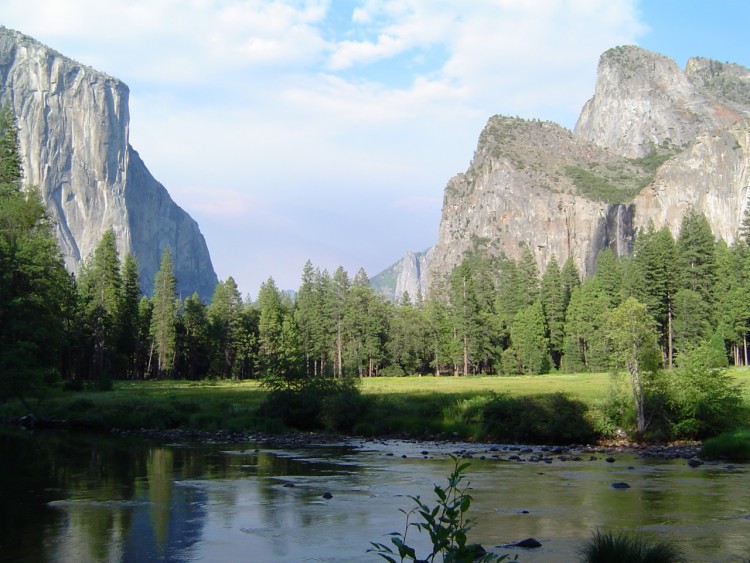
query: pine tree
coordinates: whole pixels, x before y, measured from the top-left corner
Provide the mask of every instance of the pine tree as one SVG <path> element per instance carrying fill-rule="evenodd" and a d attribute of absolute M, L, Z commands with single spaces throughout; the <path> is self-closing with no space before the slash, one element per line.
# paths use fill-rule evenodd
<path fill-rule="evenodd" d="M 673 341 L 674 297 L 677 290 L 676 251 L 674 238 L 666 226 L 655 232 L 652 227 L 638 234 L 634 247 L 633 266 L 634 273 L 633 294 L 640 302 L 644 303 L 655 322 L 660 344 L 669 367 L 673 366 Z"/>
<path fill-rule="evenodd" d="M 547 329 L 550 352 L 555 367 L 559 367 L 563 350 L 564 338 L 565 306 L 565 288 L 563 284 L 562 275 L 557 261 L 553 254 L 542 278 L 541 289 L 541 300 Z"/>
<path fill-rule="evenodd" d="M 318 364 L 316 360 L 317 356 L 316 336 L 321 322 L 321 305 L 318 301 L 315 288 L 316 271 L 309 259 L 305 264 L 303 269 L 301 285 L 296 294 L 294 315 L 299 331 L 301 344 L 305 360 L 305 371 L 308 376 L 317 375 Z"/>
<path fill-rule="evenodd" d="M 122 299 L 122 281 L 119 258 L 114 231 L 111 228 L 105 231 L 91 256 L 87 260 L 80 274 L 78 286 L 87 327 L 90 334 L 90 376 L 100 390 L 106 390 L 111 388 L 113 377 L 125 370 L 126 360 L 119 352 L 118 346 L 123 332 L 120 326 Z"/>
<path fill-rule="evenodd" d="M 14 115 L 9 105 L 5 105 L 0 112 L 0 196 L 3 196 L 20 193 L 22 185 L 22 169 L 20 151 L 20 147 L 18 139 L 18 129 Z"/>
<path fill-rule="evenodd" d="M 273 387 L 283 387 L 294 386 L 303 381 L 303 371 L 300 341 L 289 305 L 285 301 L 272 278 L 262 284 L 258 296 L 257 305 L 259 312 L 258 334 L 259 344 L 259 356 L 258 361 L 261 374 L 265 381 Z"/>
<path fill-rule="evenodd" d="M 334 345 L 334 356 L 335 360 L 334 373 L 335 377 L 343 377 L 345 325 L 344 321 L 345 317 L 350 286 L 350 282 L 347 272 L 340 265 L 334 273 L 327 301 L 327 311 L 333 331 Z"/>
<path fill-rule="evenodd" d="M 606 343 L 603 336 L 603 327 L 605 323 L 605 316 L 608 310 L 608 298 L 599 287 L 598 282 L 594 277 L 586 280 L 578 287 L 573 290 L 566 316 L 564 354 L 561 365 L 564 370 L 570 372 L 585 371 L 600 371 L 607 368 L 607 356 Z"/>
<path fill-rule="evenodd" d="M 392 312 L 387 344 L 391 361 L 399 366 L 404 375 L 417 374 L 422 375 L 428 371 L 433 357 L 430 334 L 431 330 L 427 318 L 427 306 L 413 305 L 408 292 L 404 292 L 403 296 Z"/>
<path fill-rule="evenodd" d="M 386 329 L 385 308 L 381 300 L 375 293 L 364 270 L 360 269 L 352 281 L 348 294 L 348 299 L 345 313 L 344 324 L 348 342 L 348 355 L 355 370 L 360 376 L 372 376 L 383 359 L 385 350 L 385 337 Z"/>
<path fill-rule="evenodd" d="M 206 306 L 195 291 L 191 296 L 186 298 L 183 305 L 183 312 L 181 320 L 182 330 L 181 344 L 178 348 L 181 358 L 182 369 L 180 371 L 187 379 L 196 380 L 204 377 L 209 374 L 211 349 L 210 328 Z"/>
<path fill-rule="evenodd" d="M 511 330 L 511 347 L 504 352 L 503 359 L 503 366 L 505 370 L 511 373 L 539 374 L 548 372 L 550 368 L 550 359 L 548 350 L 549 344 L 541 300 L 537 300 L 531 305 L 519 312 L 514 320 Z"/>
<path fill-rule="evenodd" d="M 66 271 L 44 208 L 36 191 L 21 189 L 21 162 L 15 120 L 11 111 L 6 107 L 0 114 L 0 402 L 14 396 L 19 398 L 30 411 L 29 397 L 40 397 L 59 379 L 63 348 L 68 341 L 66 328 L 72 324 L 71 314 L 75 310 L 72 280 Z"/>
<path fill-rule="evenodd" d="M 133 254 L 127 253 L 123 261 L 120 275 L 122 282 L 122 286 L 118 308 L 118 319 L 116 323 L 119 332 L 117 348 L 125 359 L 125 370 L 127 377 L 132 378 L 136 377 L 136 360 L 138 349 L 138 341 L 139 303 L 142 296 L 139 279 L 140 275 L 137 260 Z"/>
<path fill-rule="evenodd" d="M 243 301 L 235 280 L 230 276 L 225 282 L 219 282 L 216 286 L 207 312 L 211 327 L 212 338 L 214 345 L 211 364 L 211 372 L 223 378 L 232 377 L 235 372 L 236 364 L 242 338 L 243 326 Z"/>
<path fill-rule="evenodd" d="M 174 266 L 169 246 L 163 251 L 160 263 L 160 267 L 156 274 L 154 284 L 154 292 L 152 300 L 153 308 L 150 328 L 153 350 L 157 357 L 157 370 L 160 377 L 170 374 L 174 367 L 176 335 L 177 310 L 176 281 L 174 274 Z"/>
<path fill-rule="evenodd" d="M 598 281 L 599 286 L 603 293 L 607 296 L 610 307 L 616 307 L 622 302 L 623 274 L 620 263 L 611 249 L 608 247 L 599 252 L 596 263 L 595 276 Z"/>
<path fill-rule="evenodd" d="M 683 218 L 678 239 L 676 243 L 676 252 L 677 270 L 679 274 L 679 284 L 681 288 L 690 290 L 697 293 L 708 306 L 714 302 L 714 288 L 716 281 L 715 237 L 705 216 L 690 209 Z"/>
<path fill-rule="evenodd" d="M 562 268 L 561 275 L 563 287 L 563 310 L 567 311 L 568 306 L 573 290 L 581 284 L 581 277 L 571 255 L 566 261 Z"/>

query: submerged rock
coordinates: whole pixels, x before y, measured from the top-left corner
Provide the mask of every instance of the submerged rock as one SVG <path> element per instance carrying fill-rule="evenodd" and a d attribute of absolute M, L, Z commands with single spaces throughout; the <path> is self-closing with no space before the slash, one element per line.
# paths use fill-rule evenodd
<path fill-rule="evenodd" d="M 539 541 L 532 537 L 530 537 L 511 545 L 515 547 L 532 548 L 537 548 L 543 546 Z"/>

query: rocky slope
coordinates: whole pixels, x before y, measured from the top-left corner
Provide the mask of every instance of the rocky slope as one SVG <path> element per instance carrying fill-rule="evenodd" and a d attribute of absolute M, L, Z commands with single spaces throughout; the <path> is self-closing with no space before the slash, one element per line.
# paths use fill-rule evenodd
<path fill-rule="evenodd" d="M 498 116 L 489 119 L 467 171 L 452 178 L 446 186 L 438 238 L 430 260 L 421 271 L 432 280 L 450 272 L 468 252 L 482 247 L 493 254 L 517 259 L 525 245 L 534 251 L 541 271 L 553 254 L 561 264 L 571 256 L 583 274 L 592 274 L 598 252 L 608 246 L 620 255 L 630 254 L 636 231 L 652 222 L 657 229 L 666 224 L 677 235 L 684 212 L 691 206 L 706 215 L 716 236 L 733 243 L 750 196 L 750 69 L 700 58 L 689 59 L 684 71 L 666 57 L 631 46 L 609 49 L 600 59 L 594 96 L 585 104 L 573 133 L 553 124 Z M 416 287 L 422 280 L 395 280 L 403 286 Z M 415 272 L 401 267 L 402 278 Z"/>
<path fill-rule="evenodd" d="M 120 253 L 133 252 L 140 263 L 143 291 L 150 293 L 163 249 L 169 246 L 173 254 L 179 291 L 184 295 L 197 291 L 205 299 L 210 298 L 217 280 L 205 241 L 195 221 L 172 200 L 164 187 L 155 180 L 128 141 L 129 128 L 128 87 L 121 81 L 79 64 L 20 33 L 0 27 L 0 104 L 10 103 L 17 117 L 25 183 L 38 187 L 48 211 L 55 223 L 57 234 L 68 268 L 73 272 L 95 247 L 105 230 L 114 228 Z"/>

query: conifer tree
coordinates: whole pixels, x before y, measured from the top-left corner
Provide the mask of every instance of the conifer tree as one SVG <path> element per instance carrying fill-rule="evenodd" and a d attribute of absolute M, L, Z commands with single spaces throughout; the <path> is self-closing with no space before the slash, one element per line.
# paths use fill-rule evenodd
<path fill-rule="evenodd" d="M 562 268 L 561 273 L 563 288 L 563 310 L 567 311 L 568 306 L 573 290 L 581 284 L 580 275 L 572 256 L 569 256 Z"/>
<path fill-rule="evenodd" d="M 600 371 L 607 368 L 607 352 L 603 332 L 609 299 L 600 288 L 595 278 L 589 278 L 573 291 L 566 316 L 564 354 L 561 364 L 565 371 Z"/>
<path fill-rule="evenodd" d="M 0 111 L 0 195 L 6 195 L 17 194 L 21 191 L 22 185 L 22 170 L 19 141 L 18 140 L 18 127 L 16 123 L 15 117 L 9 105 L 5 105 Z"/>
<path fill-rule="evenodd" d="M 344 364 L 345 317 L 350 285 L 348 274 L 343 267 L 339 266 L 334 273 L 327 297 L 326 309 L 327 309 L 330 324 L 333 330 L 334 354 L 335 361 L 334 374 L 337 377 L 343 377 L 344 372 L 343 368 Z"/>
<path fill-rule="evenodd" d="M 211 331 L 214 348 L 211 364 L 211 372 L 226 379 L 234 374 L 241 341 L 243 336 L 243 300 L 235 281 L 231 276 L 225 281 L 220 281 L 216 286 L 207 312 L 211 327 Z"/>
<path fill-rule="evenodd" d="M 696 292 L 707 305 L 714 303 L 714 288 L 716 281 L 715 237 L 705 216 L 691 208 L 684 216 L 681 224 L 680 231 L 676 244 L 676 258 L 680 287 Z"/>
<path fill-rule="evenodd" d="M 66 327 L 72 324 L 70 316 L 74 309 L 71 279 L 66 271 L 44 208 L 35 189 L 21 190 L 22 173 L 16 123 L 11 110 L 6 107 L 0 114 L 0 401 L 16 396 L 32 411 L 29 397 L 39 397 L 59 379 L 63 346 L 67 342 Z"/>
<path fill-rule="evenodd" d="M 258 328 L 259 350 L 258 362 L 261 375 L 271 386 L 278 387 L 294 386 L 302 381 L 302 362 L 299 337 L 289 304 L 285 300 L 271 277 L 260 288 L 257 303 L 259 314 Z"/>
<path fill-rule="evenodd" d="M 550 352 L 555 367 L 559 367 L 563 350 L 564 338 L 565 306 L 565 288 L 563 284 L 562 275 L 557 260 L 553 254 L 542 277 L 541 290 L 541 300 L 547 329 Z"/>
<path fill-rule="evenodd" d="M 317 361 L 319 346 L 316 346 L 316 336 L 320 329 L 321 320 L 321 305 L 318 301 L 315 289 L 316 271 L 309 259 L 303 267 L 301 285 L 297 292 L 295 303 L 294 317 L 298 327 L 302 349 L 305 360 L 305 371 L 307 376 L 317 375 Z"/>
<path fill-rule="evenodd" d="M 621 265 L 614 253 L 609 247 L 608 247 L 599 252 L 596 262 L 595 275 L 598 281 L 599 287 L 608 299 L 610 307 L 615 308 L 622 302 L 623 279 L 623 274 Z"/>
<path fill-rule="evenodd" d="M 539 374 L 548 372 L 551 366 L 548 348 L 549 344 L 541 300 L 537 300 L 531 305 L 517 313 L 511 329 L 511 347 L 506 350 L 503 355 L 503 364 L 504 370 L 513 373 Z"/>
<path fill-rule="evenodd" d="M 119 323 L 121 319 L 122 293 L 122 281 L 119 258 L 114 231 L 110 228 L 105 231 L 91 256 L 87 260 L 80 274 L 78 286 L 81 297 L 83 313 L 90 336 L 90 377 L 102 391 L 111 388 L 113 378 L 122 374 L 126 365 L 125 358 L 119 352 L 118 346 L 123 333 Z"/>
<path fill-rule="evenodd" d="M 136 377 L 136 362 L 138 343 L 139 303 L 142 296 L 139 279 L 140 275 L 137 260 L 133 254 L 127 253 L 122 263 L 121 274 L 122 286 L 118 310 L 118 319 L 116 324 L 118 329 L 118 350 L 125 360 L 125 373 L 127 377 L 132 378 Z"/>
<path fill-rule="evenodd" d="M 170 248 L 166 247 L 163 252 L 160 263 L 160 267 L 156 274 L 154 284 L 154 292 L 152 300 L 153 306 L 150 329 L 152 341 L 152 350 L 156 355 L 157 361 L 156 366 L 159 376 L 164 376 L 170 374 L 174 367 L 176 335 L 177 309 L 176 280 L 174 274 L 174 266 Z"/>
<path fill-rule="evenodd" d="M 182 333 L 181 344 L 178 348 L 181 358 L 182 367 L 181 372 L 187 379 L 196 380 L 205 377 L 209 374 L 211 349 L 210 326 L 206 306 L 195 291 L 191 296 L 187 297 L 183 304 L 183 312 L 181 320 Z"/>
<path fill-rule="evenodd" d="M 674 239 L 667 226 L 655 232 L 651 224 L 648 229 L 639 233 L 634 246 L 633 267 L 634 273 L 633 294 L 640 302 L 644 303 L 655 322 L 660 344 L 664 352 L 666 363 L 670 368 L 673 364 L 673 346 L 674 300 L 677 289 L 676 252 Z"/>

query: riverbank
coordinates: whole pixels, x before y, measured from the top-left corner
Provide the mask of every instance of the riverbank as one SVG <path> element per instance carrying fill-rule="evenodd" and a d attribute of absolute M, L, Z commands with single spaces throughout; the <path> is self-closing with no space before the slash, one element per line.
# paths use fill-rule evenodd
<path fill-rule="evenodd" d="M 400 378 L 376 378 L 361 380 L 361 411 L 345 400 L 334 406 L 355 423 L 346 428 L 326 427 L 326 421 L 312 420 L 315 432 L 294 432 L 279 419 L 276 412 L 263 408 L 268 393 L 257 382 L 167 381 L 117 382 L 113 391 L 60 393 L 41 402 L 35 415 L 30 416 L 18 402 L 0 406 L 0 419 L 29 428 L 62 427 L 79 431 L 116 432 L 141 435 L 162 440 L 193 441 L 308 443 L 315 440 L 328 443 L 344 440 L 343 436 L 361 436 L 360 440 L 385 438 L 412 440 L 416 443 L 517 444 L 547 444 L 551 447 L 568 447 L 572 444 L 590 444 L 575 451 L 581 456 L 624 452 L 664 458 L 696 456 L 700 443 L 644 444 L 629 443 L 622 433 L 602 423 L 601 404 L 614 380 L 609 374 L 554 374 L 534 377 Z M 737 382 L 745 389 L 746 411 L 750 412 L 750 371 L 736 373 Z"/>
<path fill-rule="evenodd" d="M 475 458 L 522 462 L 548 462 L 552 460 L 579 462 L 604 460 L 620 454 L 637 456 L 646 459 L 699 459 L 702 444 L 698 441 L 678 442 L 667 444 L 640 444 L 623 441 L 602 441 L 596 444 L 562 446 L 558 445 L 509 444 L 482 442 L 470 442 L 459 440 L 422 440 L 403 437 L 366 437 L 320 432 L 295 432 L 280 434 L 249 432 L 236 433 L 223 431 L 213 432 L 188 431 L 176 429 L 166 430 L 141 429 L 133 431 L 112 430 L 113 434 L 125 437 L 138 437 L 172 443 L 198 443 L 255 444 L 266 449 L 285 448 L 336 447 L 354 449 L 393 447 L 392 454 L 404 457 L 424 457 L 438 455 L 454 455 L 468 459 Z"/>

